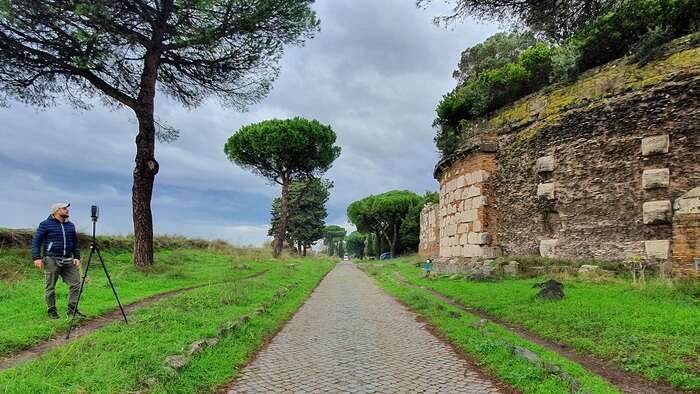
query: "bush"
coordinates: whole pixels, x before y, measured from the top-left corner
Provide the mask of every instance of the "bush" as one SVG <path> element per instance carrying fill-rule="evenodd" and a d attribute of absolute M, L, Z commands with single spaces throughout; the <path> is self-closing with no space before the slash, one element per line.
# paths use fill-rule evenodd
<path fill-rule="evenodd" d="M 670 40 L 692 32 L 696 21 L 700 20 L 700 0 L 629 0 L 622 3 L 611 12 L 601 17 L 589 26 L 576 35 L 575 39 L 581 41 L 581 51 L 577 66 L 581 71 L 601 65 L 630 53 L 634 47 L 645 48 L 648 53 L 650 49 Z M 647 43 L 641 44 L 646 37 Z"/>
<path fill-rule="evenodd" d="M 461 120 L 477 118 L 493 110 L 516 100 L 542 87 L 549 82 L 550 75 L 552 71 L 552 58 L 553 50 L 546 44 L 539 42 L 522 52 L 515 61 L 493 69 L 485 70 L 474 75 L 454 90 L 443 97 L 436 110 L 438 118 L 436 124 L 442 127 L 443 135 L 439 134 L 436 140 L 441 151 L 446 152 L 441 146 L 457 140 L 455 131 L 458 127 Z"/>

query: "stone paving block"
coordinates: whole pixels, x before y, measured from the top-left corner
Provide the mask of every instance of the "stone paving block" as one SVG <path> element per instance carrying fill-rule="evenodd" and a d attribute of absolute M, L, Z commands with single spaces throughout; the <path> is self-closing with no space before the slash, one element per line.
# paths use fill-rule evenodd
<path fill-rule="evenodd" d="M 467 393 L 500 392 L 493 383 L 467 367 L 466 363 L 448 346 L 429 333 L 413 314 L 383 292 L 373 281 L 351 264 L 342 263 L 338 265 L 322 282 L 308 300 L 262 353 L 243 371 L 230 393 L 266 393 L 275 392 L 308 393 L 403 393 L 414 392 Z"/>

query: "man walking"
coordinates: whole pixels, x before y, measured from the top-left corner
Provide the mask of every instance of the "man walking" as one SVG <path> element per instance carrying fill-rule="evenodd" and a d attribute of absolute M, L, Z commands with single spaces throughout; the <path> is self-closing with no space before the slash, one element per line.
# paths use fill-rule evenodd
<path fill-rule="evenodd" d="M 70 203 L 57 203 L 52 205 L 50 209 L 51 215 L 45 220 L 41 222 L 32 240 L 32 258 L 36 267 L 40 269 L 43 267 L 45 272 L 45 297 L 48 308 L 48 316 L 52 319 L 58 319 L 55 296 L 55 286 L 59 275 L 69 287 L 70 291 L 68 305 L 68 314 L 72 315 L 75 311 L 76 316 L 86 317 L 76 309 L 78 300 L 80 284 L 80 274 L 78 269 L 80 265 L 80 251 L 75 226 L 68 220 Z"/>

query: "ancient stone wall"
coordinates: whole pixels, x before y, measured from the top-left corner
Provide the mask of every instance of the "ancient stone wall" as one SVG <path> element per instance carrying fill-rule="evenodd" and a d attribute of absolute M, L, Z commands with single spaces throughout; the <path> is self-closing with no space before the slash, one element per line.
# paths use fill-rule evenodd
<path fill-rule="evenodd" d="M 700 185 L 700 48 L 685 47 L 644 67 L 619 62 L 583 76 L 577 83 L 539 92 L 504 109 L 467 133 L 466 148 L 438 163 L 435 174 L 441 185 L 439 221 L 440 235 L 439 257 L 446 260 L 457 257 L 467 259 L 492 257 L 500 251 L 510 255 L 529 254 L 566 258 L 592 258 L 615 261 L 636 254 L 664 260 L 673 259 L 677 269 L 694 270 L 695 258 L 700 258 L 700 212 L 682 213 L 680 206 L 687 207 L 695 197 L 686 194 Z M 468 146 L 485 138 L 497 142 L 497 152 L 486 153 Z M 464 200 L 480 197 L 477 218 L 472 211 L 474 204 Z M 476 245 L 469 242 L 471 233 L 483 234 Z M 469 174 L 478 174 L 480 182 L 469 184 Z"/>
<path fill-rule="evenodd" d="M 428 203 L 423 209 L 420 216 L 420 234 L 419 255 L 424 258 L 429 258 L 433 259 L 439 256 L 439 241 L 438 204 Z"/>
<path fill-rule="evenodd" d="M 497 242 L 497 234 L 495 226 L 490 225 L 487 206 L 493 205 L 493 201 L 489 201 L 488 189 L 485 183 L 496 168 L 495 154 L 479 150 L 474 152 L 442 173 L 438 215 L 439 219 L 439 257 L 445 257 L 490 258 L 498 256 L 500 252 L 498 248 L 491 246 Z"/>

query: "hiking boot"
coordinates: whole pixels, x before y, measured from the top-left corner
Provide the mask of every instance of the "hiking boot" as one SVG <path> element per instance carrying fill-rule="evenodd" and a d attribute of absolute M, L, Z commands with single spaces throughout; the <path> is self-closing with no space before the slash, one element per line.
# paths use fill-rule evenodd
<path fill-rule="evenodd" d="M 75 316 L 79 318 L 86 318 L 87 316 L 82 313 L 78 310 L 73 311 L 75 310 L 73 308 L 69 307 L 67 311 L 68 316 L 70 317 L 74 316 L 73 315 L 75 311 Z"/>
<path fill-rule="evenodd" d="M 54 308 L 48 310 L 48 317 L 53 320 L 58 319 L 59 319 L 59 316 L 56 309 Z"/>

